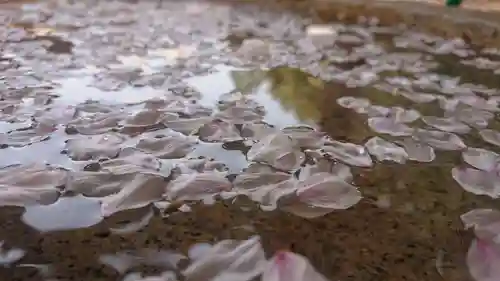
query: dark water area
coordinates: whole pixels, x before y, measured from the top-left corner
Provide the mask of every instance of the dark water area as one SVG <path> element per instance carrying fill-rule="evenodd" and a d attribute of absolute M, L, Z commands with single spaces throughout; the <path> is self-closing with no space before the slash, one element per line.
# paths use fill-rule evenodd
<path fill-rule="evenodd" d="M 285 12 L 278 14 L 250 6 L 232 6 L 203 2 L 47 1 L 0 4 L 0 196 L 0 280 L 163 280 L 220 281 L 415 280 L 492 281 L 500 277 L 495 265 L 500 263 L 500 211 L 496 210 L 500 189 L 500 129 L 498 117 L 500 97 L 500 51 L 493 49 L 478 50 L 459 39 L 449 40 L 396 27 L 380 27 L 374 18 L 354 24 L 313 25 L 310 20 Z M 285 254 L 291 276 L 275 273 Z M 315 268 L 301 276 L 297 268 Z"/>

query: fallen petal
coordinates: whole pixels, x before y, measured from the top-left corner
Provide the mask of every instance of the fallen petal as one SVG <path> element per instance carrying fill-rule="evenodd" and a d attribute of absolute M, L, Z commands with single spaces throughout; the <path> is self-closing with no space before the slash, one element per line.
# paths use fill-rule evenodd
<path fill-rule="evenodd" d="M 372 130 L 378 133 L 383 134 L 387 134 L 393 136 L 410 136 L 414 130 L 412 128 L 402 123 L 396 122 L 393 118 L 379 117 L 373 117 L 368 119 L 368 124 Z"/>
<path fill-rule="evenodd" d="M 101 205 L 99 200 L 78 195 L 73 197 L 62 197 L 56 202 L 50 205 L 27 206 L 22 216 L 22 221 L 26 224 L 34 228 L 39 231 L 44 232 L 64 230 L 71 230 L 90 227 L 99 223 L 103 220 L 103 216 L 101 214 Z"/>
<path fill-rule="evenodd" d="M 233 124 L 221 120 L 215 119 L 210 122 L 203 125 L 198 131 L 201 140 L 211 142 L 231 142 L 235 141 L 242 140 L 242 138 L 239 133 L 238 129 Z"/>
<path fill-rule="evenodd" d="M 500 146 L 500 133 L 494 130 L 488 129 L 484 129 L 479 131 L 479 134 L 483 140 L 494 145 L 499 146 Z"/>
<path fill-rule="evenodd" d="M 500 197 L 500 179 L 499 175 L 495 172 L 491 171 L 483 171 L 470 168 L 462 168 L 456 167 L 452 169 L 452 176 L 460 185 L 463 189 L 474 194 L 481 195 L 487 195 L 493 198 L 496 198 Z"/>
<path fill-rule="evenodd" d="M 167 197 L 171 200 L 181 201 L 188 200 L 201 200 L 221 193 L 230 191 L 232 189 L 232 185 L 225 176 L 225 173 L 215 172 L 205 172 L 203 173 L 182 174 L 174 180 L 169 183 L 167 187 Z"/>
<path fill-rule="evenodd" d="M 194 145 L 198 143 L 196 140 L 190 137 L 185 136 L 181 134 L 174 134 L 170 135 L 151 138 L 142 138 L 135 147 L 143 151 L 151 154 L 161 159 L 165 159 L 180 158 L 184 157 L 188 154 L 194 149 Z"/>
<path fill-rule="evenodd" d="M 303 280 L 312 281 L 328 281 L 325 277 L 315 269 L 305 257 L 295 253 L 284 251 L 280 251 L 275 254 L 269 262 L 261 278 L 261 281 L 305 281 Z"/>
<path fill-rule="evenodd" d="M 315 207 L 335 209 L 346 209 L 358 203 L 361 199 L 361 194 L 356 187 L 345 182 L 333 175 L 328 173 L 317 173 L 298 183 L 297 193 L 298 199 L 302 202 Z"/>
<path fill-rule="evenodd" d="M 364 147 L 359 145 L 354 144 L 335 141 L 331 141 L 323 147 L 323 151 L 332 157 L 341 161 L 349 165 L 361 167 L 370 167 L 373 165 L 373 161 Z"/>
<path fill-rule="evenodd" d="M 301 165 L 305 158 L 304 153 L 299 148 L 296 142 L 294 141 L 288 136 L 281 133 L 275 133 L 264 138 L 252 146 L 250 150 L 247 153 L 247 160 L 252 161 L 266 163 L 280 170 L 287 171 L 296 170 Z"/>
<path fill-rule="evenodd" d="M 462 156 L 465 162 L 474 167 L 480 170 L 487 171 L 491 171 L 497 168 L 497 167 L 500 162 L 500 155 L 494 152 L 485 149 L 479 148 L 468 148 L 462 152 Z"/>
<path fill-rule="evenodd" d="M 452 133 L 432 130 L 416 129 L 413 136 L 415 140 L 425 143 L 437 149 L 446 150 L 461 150 L 466 148 L 465 144 L 460 137 Z"/>
<path fill-rule="evenodd" d="M 376 157 L 380 161 L 393 161 L 401 164 L 405 163 L 408 158 L 408 155 L 404 148 L 400 147 L 379 137 L 373 137 L 367 141 L 365 145 L 370 154 Z"/>
<path fill-rule="evenodd" d="M 112 158 L 117 156 L 120 150 L 120 145 L 126 140 L 125 136 L 118 134 L 109 133 L 103 135 L 89 136 L 82 138 L 72 139 L 68 140 L 66 147 L 69 157 L 73 160 L 78 161 L 82 161 L 94 159 L 105 158 Z"/>
<path fill-rule="evenodd" d="M 465 134 L 469 132 L 471 128 L 467 125 L 454 118 L 442 118 L 431 116 L 423 116 L 422 121 L 428 125 L 440 130 L 447 132 L 457 133 L 461 134 Z"/>
<path fill-rule="evenodd" d="M 225 280 L 229 280 L 246 281 L 251 280 L 262 273 L 267 262 L 264 251 L 260 243 L 260 237 L 253 237 L 244 241 L 228 240 L 224 240 L 214 245 L 199 258 L 193 261 L 182 273 L 187 281 Z M 220 275 L 228 277 L 230 276 L 238 279 L 215 279 Z"/>
<path fill-rule="evenodd" d="M 432 162 L 436 157 L 434 149 L 430 146 L 416 141 L 410 138 L 406 138 L 402 141 L 398 141 L 397 143 L 402 146 L 403 146 L 405 150 L 408 155 L 408 159 L 411 160 L 421 162 Z"/>
<path fill-rule="evenodd" d="M 162 195 L 164 194 L 166 183 L 162 178 L 156 176 L 144 174 L 137 174 L 133 180 L 127 183 L 118 193 L 102 198 L 101 213 L 106 217 L 114 213 L 124 210 L 140 208 L 146 206 L 151 203 L 162 199 Z"/>
<path fill-rule="evenodd" d="M 500 245 L 490 241 L 478 239 L 474 239 L 471 244 L 467 253 L 466 260 L 467 265 L 470 273 L 473 278 L 477 281 L 495 281 L 499 279 L 500 273 L 500 267 L 498 266 L 500 263 Z"/>

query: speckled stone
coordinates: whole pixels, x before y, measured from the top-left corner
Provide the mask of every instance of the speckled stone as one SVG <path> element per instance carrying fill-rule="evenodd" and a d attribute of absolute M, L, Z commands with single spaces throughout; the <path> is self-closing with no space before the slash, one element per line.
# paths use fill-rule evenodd
<path fill-rule="evenodd" d="M 212 206 L 195 205 L 190 213 L 173 213 L 168 219 L 156 216 L 147 227 L 137 233 L 121 236 L 111 234 L 108 229 L 120 222 L 133 220 L 144 214 L 145 210 L 125 211 L 92 228 L 65 232 L 55 232 L 42 235 L 13 220 L 21 213 L 19 209 L 8 209 L 0 213 L 2 236 L 10 245 L 27 249 L 24 263 L 52 263 L 57 269 L 57 276 L 64 280 L 117 280 L 117 272 L 98 263 L 98 256 L 125 250 L 147 248 L 158 248 L 175 250 L 185 254 L 190 246 L 198 242 L 212 242 L 229 238 L 244 239 L 253 234 L 260 234 L 268 255 L 279 249 L 289 249 L 307 256 L 315 266 L 333 280 L 371 281 L 376 280 L 442 280 L 437 271 L 435 259 L 440 252 L 445 253 L 445 280 L 469 280 L 464 261 L 465 255 L 471 236 L 461 230 L 459 219 L 460 214 L 476 205 L 486 206 L 490 204 L 483 199 L 462 192 L 449 176 L 447 167 L 422 167 L 411 169 L 386 165 L 380 165 L 372 171 L 358 171 L 355 181 L 363 190 L 365 197 L 361 203 L 349 210 L 339 211 L 317 219 L 307 220 L 280 211 L 264 212 L 254 208 L 245 212 L 239 204 L 219 203 Z M 0 277 L 4 280 L 40 280 L 28 270 L 2 269 Z M 377 207 L 375 200 L 381 194 L 391 194 L 391 204 L 386 207 Z"/>
<path fill-rule="evenodd" d="M 452 38 L 460 37 L 477 47 L 500 47 L 500 18 L 497 11 L 485 11 L 465 9 L 450 9 L 446 7 L 438 6 L 420 1 L 368 0 L 277 0 L 273 1 L 249 0 L 236 2 L 255 3 L 277 9 L 287 8 L 314 18 L 319 21 L 341 21 L 347 23 L 356 23 L 360 17 L 375 17 L 379 19 L 380 24 L 392 26 L 400 24 L 404 24 L 417 31 Z M 216 0 L 223 2 L 235 3 L 235 0 Z"/>

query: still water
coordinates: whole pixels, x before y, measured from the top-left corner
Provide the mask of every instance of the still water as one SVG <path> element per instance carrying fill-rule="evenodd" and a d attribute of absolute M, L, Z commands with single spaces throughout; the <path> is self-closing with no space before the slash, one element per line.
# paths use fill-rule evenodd
<path fill-rule="evenodd" d="M 276 14 L 250 6 L 229 6 L 204 2 L 140 2 L 47 1 L 0 4 L 1 34 L 0 75 L 0 200 L 1 280 L 149 280 L 144 276 L 156 276 L 160 280 L 296 280 L 272 273 L 279 261 L 288 260 L 298 268 L 307 264 L 319 272 L 297 280 L 498 280 L 500 257 L 498 240 L 500 216 L 495 199 L 500 196 L 499 153 L 500 51 L 492 49 L 475 50 L 459 39 L 448 40 L 395 27 L 378 26 L 374 20 L 353 25 L 336 24 L 320 25 L 286 12 Z M 271 266 L 261 271 L 261 262 Z"/>

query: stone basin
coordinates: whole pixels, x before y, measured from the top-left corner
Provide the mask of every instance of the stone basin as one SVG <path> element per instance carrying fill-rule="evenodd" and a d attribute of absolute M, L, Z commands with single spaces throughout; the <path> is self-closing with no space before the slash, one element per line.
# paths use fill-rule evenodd
<path fill-rule="evenodd" d="M 314 23 L 330 23 L 355 24 L 375 18 L 383 26 L 405 26 L 406 30 L 439 36 L 447 39 L 462 38 L 473 51 L 499 47 L 500 13 L 466 3 L 463 9 L 444 8 L 435 3 L 408 1 L 289 0 L 285 1 L 229 0 L 198 2 L 162 1 L 178 9 L 178 15 L 159 5 L 138 1 L 117 1 L 125 4 L 119 12 L 99 1 L 81 1 L 96 19 L 89 27 L 79 21 L 88 17 L 74 1 L 66 1 L 59 12 L 58 1 L 50 1 L 40 18 L 47 22 L 60 15 L 61 30 L 31 21 L 38 1 L 17 10 L 21 2 L 11 1 L 1 4 L 14 10 L 12 17 L 21 19 L 8 27 L 21 34 L 4 42 L 10 51 L 0 61 L 8 72 L 5 78 L 22 77 L 1 90 L 7 93 L 20 84 L 12 93 L 17 104 L 4 110 L 19 110 L 29 123 L 32 116 L 65 119 L 60 109 L 89 108 L 78 122 L 62 121 L 49 136 L 30 143 L 32 130 L 16 120 L 11 123 L 2 121 L 0 141 L 9 140 L 0 149 L 0 167 L 18 163 L 25 165 L 40 161 L 72 171 L 95 172 L 113 160 L 119 150 L 136 146 L 137 137 L 158 138 L 150 133 L 168 128 L 168 121 L 149 120 L 146 112 L 143 119 L 130 118 L 147 99 L 151 107 L 160 106 L 157 97 L 179 98 L 184 92 L 177 93 L 180 87 L 191 87 L 187 92 L 195 97 L 192 105 L 202 101 L 216 104 L 223 94 L 247 91 L 258 99 L 278 128 L 285 123 L 310 123 L 336 141 L 365 145 L 371 137 L 381 135 L 392 142 L 400 139 L 373 130 L 365 113 L 341 105 L 340 99 L 347 97 L 366 98 L 380 110 L 396 109 L 403 113 L 415 110 L 424 116 L 439 116 L 452 105 L 418 103 L 408 99 L 396 90 L 390 91 L 375 87 L 346 85 L 345 81 L 322 79 L 320 74 L 311 74 L 315 69 L 300 69 L 297 65 L 266 68 L 257 63 L 250 64 L 251 70 L 220 67 L 228 58 L 248 37 L 229 39 L 234 33 L 222 38 L 210 28 L 219 28 L 214 18 L 206 19 L 208 28 L 191 16 L 181 17 L 186 3 L 202 3 L 226 16 L 245 14 L 247 8 L 258 16 L 267 12 L 276 17 L 290 11 Z M 1 206 L 0 211 L 0 239 L 10 248 L 19 248 L 26 251 L 21 259 L 0 268 L 0 280 L 92 280 L 96 281 L 123 280 L 125 273 L 138 272 L 155 275 L 165 269 L 153 266 L 139 266 L 120 272 L 101 262 L 102 256 L 147 248 L 169 250 L 185 255 L 195 243 L 214 243 L 226 239 L 246 239 L 252 235 L 260 235 L 267 257 L 282 249 L 304 255 L 316 269 L 330 280 L 357 281 L 468 281 L 473 279 L 467 266 L 466 255 L 475 234 L 465 230 L 460 216 L 473 209 L 497 207 L 496 194 L 486 194 L 481 190 L 466 190 L 452 175 L 453 169 L 467 165 L 462 152 L 469 148 L 481 148 L 491 153 L 500 153 L 499 145 L 480 136 L 481 129 L 463 124 L 471 133 L 457 133 L 462 147 L 447 150 L 449 142 L 432 139 L 438 156 L 430 163 L 378 161 L 370 168 L 352 165 L 353 185 L 358 187 L 363 197 L 359 203 L 345 210 L 335 210 L 324 216 L 308 219 L 283 210 L 265 210 L 247 198 L 219 200 L 212 204 L 190 203 L 187 211 L 175 205 L 166 211 L 150 205 L 117 212 L 92 226 L 42 231 L 35 226 L 49 227 L 61 215 L 69 225 L 77 224 L 63 216 L 74 211 L 83 217 L 95 215 L 95 202 L 88 198 L 83 201 L 90 209 L 74 209 L 66 202 L 66 210 L 46 211 L 62 199 L 33 207 L 28 221 L 24 206 Z M 113 116 L 125 125 L 108 128 L 119 147 L 103 147 L 106 157 L 88 160 L 85 141 L 72 153 L 66 142 L 82 137 L 78 130 L 99 128 L 80 125 L 92 121 L 88 116 L 99 111 L 125 113 Z M 162 10 L 173 19 L 194 24 L 171 36 L 182 42 L 202 41 L 202 50 L 193 61 L 169 62 L 161 66 L 160 77 L 150 76 L 156 66 L 164 61 L 147 57 L 149 43 L 158 48 L 171 44 L 169 40 L 154 41 L 179 26 L 166 24 L 168 17 L 158 12 Z M 500 90 L 499 70 L 479 69 L 473 64 L 463 64 L 452 54 L 431 54 L 429 60 L 438 65 L 431 73 L 453 78 L 460 77 L 460 82 L 479 84 L 491 90 Z M 237 173 L 248 165 L 247 154 L 251 146 L 244 143 L 199 142 L 192 157 L 221 161 Z M 42 82 L 58 82 L 47 86 L 42 84 L 41 98 L 33 98 L 23 85 L 37 70 Z M 496 114 L 495 102 L 500 92 L 472 94 L 478 100 L 491 99 L 492 103 L 472 103 L 474 108 L 483 106 L 487 114 Z M 136 70 L 119 72 L 117 59 L 134 66 L 152 63 L 145 79 Z M 135 232 L 119 233 L 116 229 L 140 220 L 149 216 L 149 222 Z M 391 37 L 370 42 L 387 48 L 386 55 L 397 51 Z M 68 199 L 81 191 L 68 190 L 67 182 L 57 187 L 56 195 Z M 403 71 L 395 70 L 380 74 L 381 81 L 387 78 L 414 78 Z M 183 56 L 186 49 L 155 50 L 163 60 L 170 55 Z M 366 59 L 339 65 L 345 72 L 365 64 Z M 500 131 L 500 120 L 494 115 L 487 123 L 489 131 Z M 447 103 L 450 93 L 441 94 L 442 86 L 428 92 Z M 430 128 L 429 121 L 418 120 L 407 123 L 417 128 Z M 214 41 L 231 41 L 227 49 L 217 50 Z M 188 85 L 169 83 L 170 78 L 177 78 Z M 83 104 L 86 98 L 100 100 L 97 104 Z M 118 19 L 113 23 L 105 17 L 116 13 Z M 307 56 L 297 58 L 289 64 L 307 61 Z M 190 137 L 201 139 L 200 132 L 193 133 L 188 130 Z M 38 102 L 49 108 L 32 110 Z M 73 55 L 79 64 L 67 66 Z M 209 55 L 215 48 L 222 59 Z M 211 41 L 195 37 L 204 33 Z M 45 219 L 35 210 L 46 210 Z M 193 7 L 194 13 L 203 14 L 199 7 Z M 120 136 L 127 140 L 122 149 Z M 226 4 L 234 5 L 234 10 L 226 9 Z M 111 80 L 111 86 L 99 84 Z M 52 268 L 50 273 L 44 271 L 45 266 Z M 343 162 L 334 157 L 330 162 Z M 170 181 L 170 175 L 161 178 Z"/>

